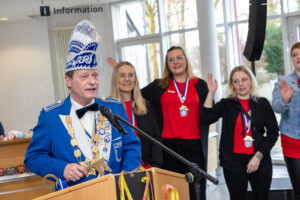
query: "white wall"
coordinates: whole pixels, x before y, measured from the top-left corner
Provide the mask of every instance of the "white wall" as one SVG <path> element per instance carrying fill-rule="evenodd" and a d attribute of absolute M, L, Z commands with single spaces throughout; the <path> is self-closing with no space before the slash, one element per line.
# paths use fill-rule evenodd
<path fill-rule="evenodd" d="M 102 39 L 97 51 L 97 59 L 99 67 L 99 77 L 100 81 L 99 96 L 109 96 L 110 80 L 112 69 L 106 62 L 107 57 L 114 57 L 115 53 L 109 7 L 107 4 L 103 4 L 103 13 L 94 13 L 90 15 L 52 15 L 49 17 L 43 17 L 35 16 L 36 20 L 16 23 L 0 24 L 0 92 L 1 96 L 0 101 L 0 119 L 5 129 L 6 134 L 10 130 L 19 130 L 25 132 L 36 125 L 41 108 L 54 103 L 60 99 L 57 82 L 58 78 L 55 60 L 55 56 L 52 33 L 52 28 L 60 26 L 74 26 L 80 21 L 84 19 L 88 19 L 93 22 Z"/>
<path fill-rule="evenodd" d="M 109 7 L 106 3 L 102 5 L 103 9 L 103 13 L 101 15 L 97 14 L 92 14 L 90 17 L 91 22 L 93 22 L 98 33 L 101 35 L 102 39 L 98 47 L 97 54 L 97 60 L 99 67 L 99 78 L 100 82 L 99 91 L 99 96 L 101 97 L 105 97 L 109 96 L 111 75 L 113 70 L 113 69 L 107 62 L 107 57 L 115 57 L 115 49 L 113 37 L 112 21 L 110 16 L 111 16 Z"/>
<path fill-rule="evenodd" d="M 50 57 L 49 52 L 48 33 L 47 24 L 45 19 L 41 19 L 36 21 L 30 21 L 0 25 L 0 92 L 1 96 L 0 101 L 0 120 L 4 127 L 6 134 L 10 129 L 19 130 L 24 132 L 34 127 L 37 122 L 38 116 L 41 108 L 54 102 L 53 78 L 52 77 Z"/>

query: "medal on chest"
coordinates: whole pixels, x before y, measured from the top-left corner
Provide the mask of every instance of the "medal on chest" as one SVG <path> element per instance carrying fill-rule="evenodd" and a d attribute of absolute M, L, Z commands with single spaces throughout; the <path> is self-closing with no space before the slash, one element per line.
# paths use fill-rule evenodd
<path fill-rule="evenodd" d="M 186 100 L 187 95 L 188 87 L 189 78 L 187 76 L 185 83 L 184 92 L 183 96 L 180 91 L 177 83 L 175 79 L 173 79 L 174 85 L 177 92 L 179 98 L 182 104 L 180 108 L 179 107 L 180 116 L 182 117 L 186 117 L 188 113 L 188 107 L 184 105 L 184 103 Z"/>
<path fill-rule="evenodd" d="M 244 143 L 245 147 L 249 148 L 250 147 L 254 144 L 253 143 L 254 139 L 250 136 L 245 136 L 243 140 L 244 140 Z"/>
<path fill-rule="evenodd" d="M 188 112 L 189 109 L 184 105 L 183 105 L 179 108 L 180 112 L 180 116 L 183 117 L 187 116 Z"/>
<path fill-rule="evenodd" d="M 251 124 L 251 123 L 250 119 L 246 119 L 248 118 L 244 115 L 246 114 L 242 114 L 243 120 L 244 125 L 245 123 L 246 129 L 246 135 L 245 137 L 243 133 L 244 139 L 243 137 L 245 147 L 249 148 L 250 147 L 254 144 L 253 143 L 254 140 L 250 134 Z M 251 115 L 251 111 L 249 107 L 249 109 L 248 114 Z M 242 128 L 244 129 L 244 127 Z M 244 134 L 244 130 L 243 131 Z"/>

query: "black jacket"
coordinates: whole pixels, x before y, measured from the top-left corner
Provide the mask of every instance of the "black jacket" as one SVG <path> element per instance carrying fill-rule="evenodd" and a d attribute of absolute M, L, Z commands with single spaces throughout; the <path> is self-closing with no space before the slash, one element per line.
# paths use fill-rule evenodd
<path fill-rule="evenodd" d="M 214 123 L 222 116 L 222 131 L 221 135 L 219 151 L 220 165 L 226 168 L 229 168 L 231 161 L 233 153 L 234 141 L 234 131 L 235 125 L 238 115 L 240 111 L 238 107 L 239 103 L 238 99 L 225 98 L 227 99 L 222 99 L 211 108 L 204 108 L 202 115 L 202 122 L 208 124 Z M 278 136 L 278 127 L 276 118 L 270 104 L 266 98 L 256 98 L 257 100 L 255 102 L 251 96 L 249 104 L 251 111 L 251 131 L 253 139 L 254 151 L 259 151 L 266 157 L 270 157 L 270 151 L 273 146 L 277 140 Z"/>
<path fill-rule="evenodd" d="M 160 79 L 156 79 L 147 86 L 145 87 L 141 90 L 143 97 L 149 101 L 151 106 L 152 107 L 155 114 L 155 115 L 160 133 L 162 133 L 163 127 L 163 116 L 160 101 L 162 94 L 165 92 L 167 88 L 163 88 L 159 85 Z M 196 90 L 199 96 L 200 106 L 200 119 L 201 125 L 200 129 L 201 133 L 201 140 L 202 150 L 204 155 L 205 161 L 205 170 L 207 166 L 207 162 L 208 140 L 208 130 L 209 126 L 201 123 L 203 117 L 202 114 L 203 104 L 206 98 L 208 92 L 208 88 L 206 83 L 203 79 L 198 79 L 198 81 L 195 85 Z"/>
<path fill-rule="evenodd" d="M 158 146 L 142 136 L 139 136 L 141 142 L 142 148 L 142 158 L 143 162 L 145 165 L 149 164 L 153 167 L 159 167 L 159 169 L 162 165 L 163 160 L 162 157 L 162 150 Z M 153 111 L 150 106 L 148 102 L 146 105 L 147 109 L 147 114 L 145 115 L 140 115 L 134 114 L 135 120 L 137 124 L 137 127 L 160 142 L 161 142 L 161 135 L 158 128 L 154 115 Z"/>

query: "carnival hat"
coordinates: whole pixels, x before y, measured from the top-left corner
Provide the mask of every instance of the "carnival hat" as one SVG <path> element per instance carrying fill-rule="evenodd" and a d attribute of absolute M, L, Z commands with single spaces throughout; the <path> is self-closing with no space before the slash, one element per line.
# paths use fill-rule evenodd
<path fill-rule="evenodd" d="M 69 42 L 67 58 L 66 65 L 66 73 L 70 71 L 77 70 L 82 70 L 97 69 L 96 52 L 99 43 L 102 37 L 96 32 L 95 27 L 91 22 L 87 20 L 83 20 L 76 25 L 73 31 Z"/>

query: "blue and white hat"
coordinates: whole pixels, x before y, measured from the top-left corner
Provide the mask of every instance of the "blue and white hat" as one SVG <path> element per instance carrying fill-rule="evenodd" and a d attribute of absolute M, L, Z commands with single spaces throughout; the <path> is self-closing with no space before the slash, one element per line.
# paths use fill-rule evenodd
<path fill-rule="evenodd" d="M 82 70 L 97 69 L 96 52 L 99 43 L 102 37 L 96 32 L 95 27 L 91 22 L 87 20 L 83 20 L 76 25 L 72 33 L 69 44 L 66 65 L 66 73 L 70 71 L 77 70 Z"/>

